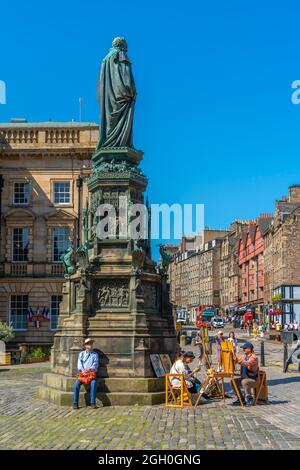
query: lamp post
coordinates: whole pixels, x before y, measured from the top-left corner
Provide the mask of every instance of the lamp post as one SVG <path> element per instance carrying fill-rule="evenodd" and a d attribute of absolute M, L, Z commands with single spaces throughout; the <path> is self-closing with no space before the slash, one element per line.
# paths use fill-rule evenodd
<path fill-rule="evenodd" d="M 83 183 L 83 179 L 81 175 L 79 175 L 76 180 L 76 185 L 78 193 L 78 205 L 77 224 L 77 247 L 78 249 L 81 243 L 81 190 Z"/>

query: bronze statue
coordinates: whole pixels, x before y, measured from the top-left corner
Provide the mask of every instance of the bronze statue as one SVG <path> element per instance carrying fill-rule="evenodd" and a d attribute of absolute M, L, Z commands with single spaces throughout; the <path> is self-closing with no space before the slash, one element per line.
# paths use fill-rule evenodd
<path fill-rule="evenodd" d="M 136 92 L 134 80 L 131 69 L 131 63 L 127 56 L 127 44 L 125 38 L 118 37 L 113 40 L 112 47 L 107 55 L 102 62 L 100 71 L 100 75 L 97 88 L 100 110 L 100 137 L 97 149 L 112 147 L 126 147 L 133 148 L 133 138 L 132 134 L 133 120 Z"/>

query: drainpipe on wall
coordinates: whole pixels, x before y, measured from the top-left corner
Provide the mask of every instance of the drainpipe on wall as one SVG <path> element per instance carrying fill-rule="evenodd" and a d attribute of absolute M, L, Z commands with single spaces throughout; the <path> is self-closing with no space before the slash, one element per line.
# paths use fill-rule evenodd
<path fill-rule="evenodd" d="M 77 241 L 76 244 L 78 249 L 81 244 L 81 190 L 83 183 L 83 179 L 81 175 L 80 174 L 76 180 L 76 184 L 78 192 L 78 205 L 77 224 Z"/>

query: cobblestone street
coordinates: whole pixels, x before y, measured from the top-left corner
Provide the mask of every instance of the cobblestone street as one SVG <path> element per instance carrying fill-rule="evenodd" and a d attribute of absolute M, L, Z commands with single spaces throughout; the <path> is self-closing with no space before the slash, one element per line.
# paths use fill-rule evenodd
<path fill-rule="evenodd" d="M 225 406 L 220 400 L 201 405 L 195 409 L 187 408 L 183 410 L 166 409 L 164 405 L 152 407 L 109 407 L 96 409 L 82 408 L 77 411 L 72 409 L 50 405 L 34 398 L 35 389 L 41 382 L 43 372 L 48 371 L 48 365 L 14 367 L 10 369 L 0 368 L 0 449 L 7 449 L 180 449 L 300 449 L 300 419 L 299 415 L 300 395 L 300 375 L 295 369 L 284 375 L 279 366 L 270 365 L 275 357 L 280 360 L 282 345 L 266 345 L 266 356 L 270 404 L 248 408 L 232 407 L 232 399 L 227 399 Z"/>

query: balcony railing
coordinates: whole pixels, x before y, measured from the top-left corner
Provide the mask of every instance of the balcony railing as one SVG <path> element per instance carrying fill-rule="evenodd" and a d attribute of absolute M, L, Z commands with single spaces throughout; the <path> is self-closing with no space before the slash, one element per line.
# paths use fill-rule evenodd
<path fill-rule="evenodd" d="M 11 268 L 10 273 L 12 276 L 16 276 L 20 277 L 28 275 L 27 274 L 27 264 L 11 264 Z"/>
<path fill-rule="evenodd" d="M 51 269 L 51 275 L 53 276 L 62 277 L 64 274 L 64 269 L 63 264 L 52 264 Z"/>

